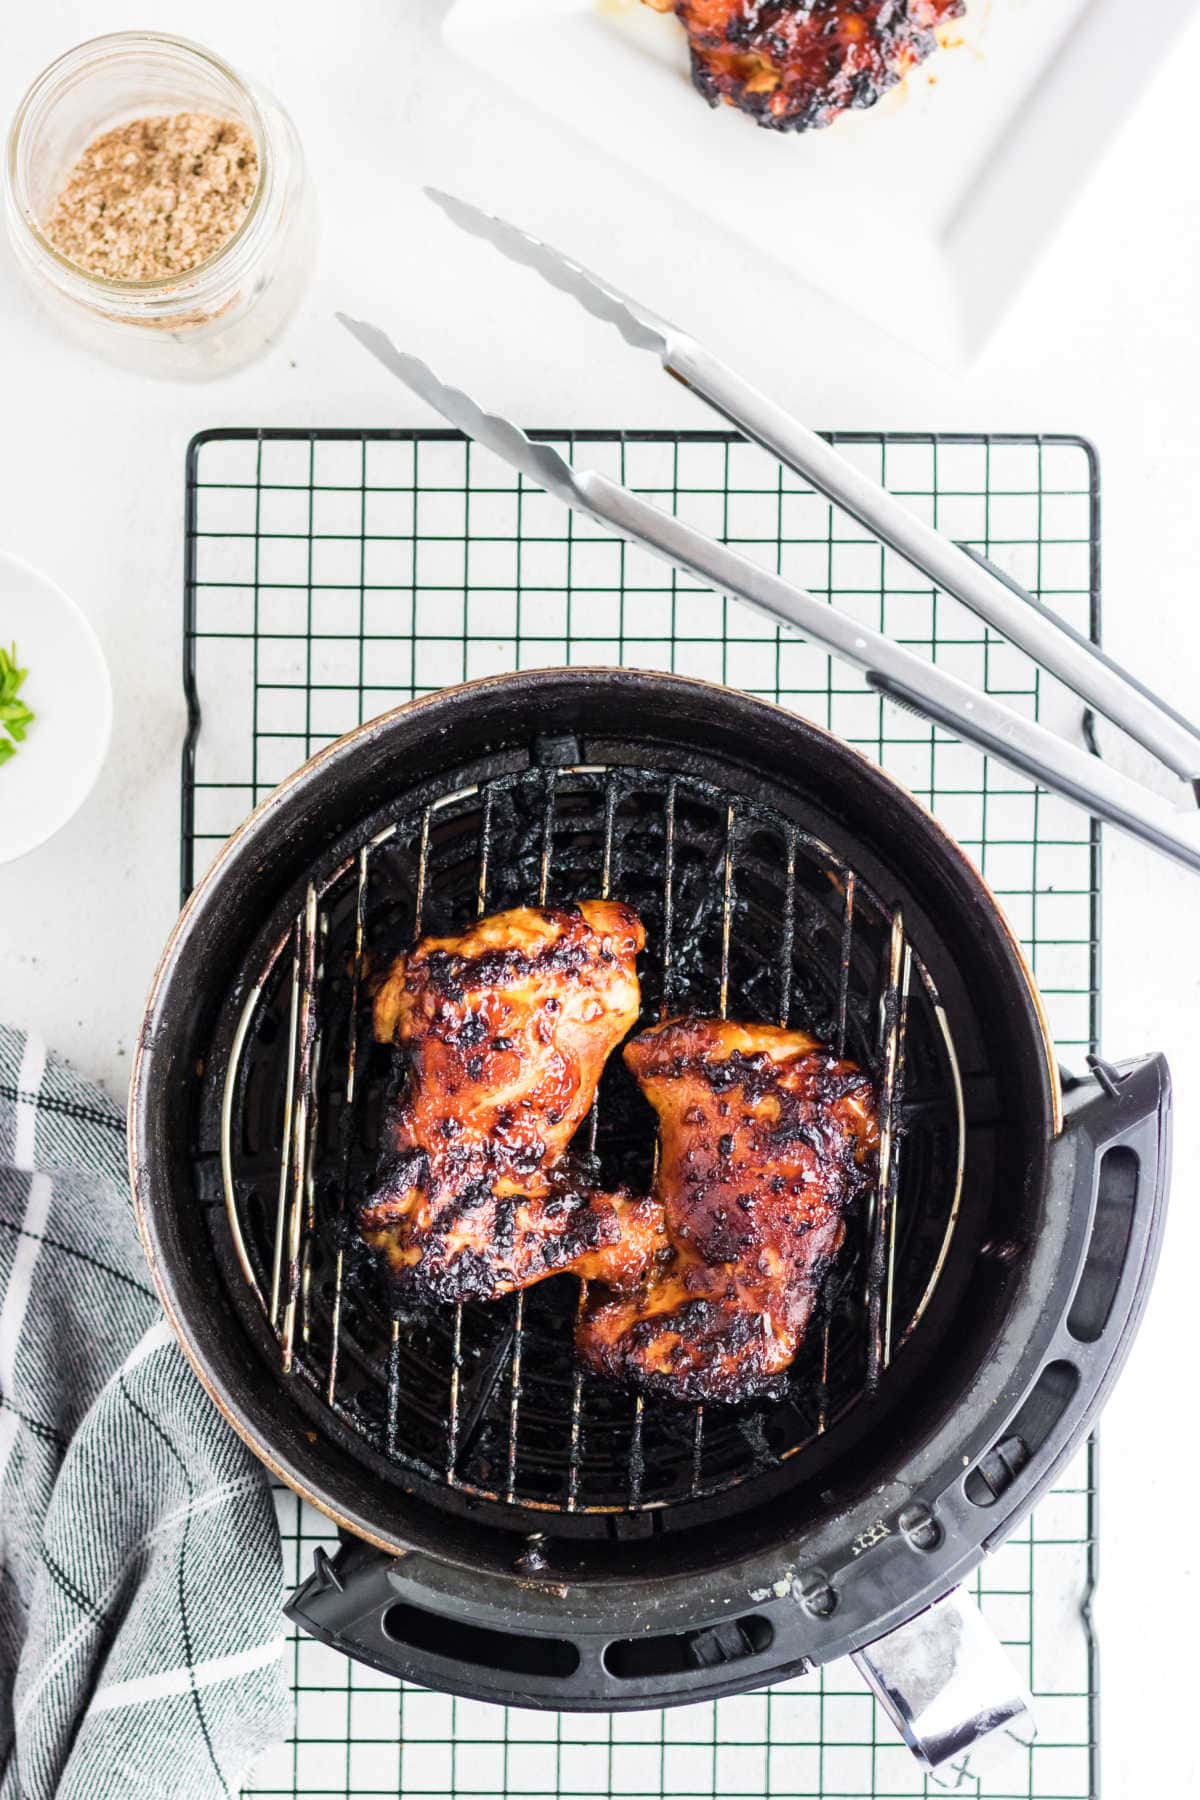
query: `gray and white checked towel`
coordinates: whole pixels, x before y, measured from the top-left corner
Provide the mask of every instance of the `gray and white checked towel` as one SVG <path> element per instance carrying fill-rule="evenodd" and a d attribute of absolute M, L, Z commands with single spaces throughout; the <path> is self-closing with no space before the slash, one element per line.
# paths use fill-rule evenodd
<path fill-rule="evenodd" d="M 128 1192 L 123 1118 L 110 1100 L 31 1039 L 0 1025 L 0 1800 L 196 1800 L 236 1795 L 247 1763 L 288 1730 L 291 1702 L 282 1667 L 281 1570 L 277 1530 L 264 1472 L 211 1406 L 162 1319 L 139 1246 Z"/>

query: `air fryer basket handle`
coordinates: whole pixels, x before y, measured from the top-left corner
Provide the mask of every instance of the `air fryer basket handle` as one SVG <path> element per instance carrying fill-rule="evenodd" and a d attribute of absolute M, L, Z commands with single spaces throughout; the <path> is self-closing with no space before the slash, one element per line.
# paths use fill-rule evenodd
<path fill-rule="evenodd" d="M 969 1514 L 996 1507 L 985 1547 L 994 1547 L 1045 1490 L 1091 1425 L 1124 1360 L 1142 1311 L 1161 1243 L 1170 1147 L 1170 1076 L 1161 1056 L 1120 1069 L 1094 1061 L 1094 1083 L 1073 1084 L 1068 1092 L 1068 1118 L 1051 1189 L 1055 1203 L 1070 1206 L 1080 1224 L 1057 1286 L 1062 1311 L 1035 1379 L 1016 1411 L 1009 1414 L 990 1448 L 935 1508 L 941 1524 L 979 1529 Z M 923 1612 L 854 1654 L 853 1660 L 916 1757 L 934 1768 L 1004 1727 L 1027 1739 L 1033 1732 L 1032 1700 L 975 1604 L 956 1588 Z"/>
<path fill-rule="evenodd" d="M 930 1770 L 977 1746 L 995 1731 L 1007 1729 L 1027 1740 L 1033 1737 L 1032 1697 L 974 1601 L 958 1588 L 922 1613 L 853 1656 L 853 1660 L 914 1756 Z"/>

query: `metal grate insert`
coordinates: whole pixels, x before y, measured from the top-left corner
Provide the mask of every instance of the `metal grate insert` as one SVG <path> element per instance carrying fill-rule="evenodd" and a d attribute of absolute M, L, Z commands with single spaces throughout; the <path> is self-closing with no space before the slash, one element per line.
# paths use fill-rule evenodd
<path fill-rule="evenodd" d="M 915 1327 L 933 1291 L 957 1217 L 964 1127 L 962 1089 L 948 1028 L 932 982 L 901 921 L 820 841 L 760 803 L 719 790 L 697 777 L 621 766 L 547 765 L 539 751 L 527 768 L 446 793 L 380 828 L 308 885 L 302 910 L 275 943 L 239 1017 L 223 1087 L 221 1156 L 227 1215 L 239 1262 L 278 1340 L 281 1370 L 323 1396 L 333 1415 L 400 1469 L 505 1505 L 576 1514 L 634 1512 L 712 1496 L 792 1457 L 878 1388 L 895 1346 Z M 428 928 L 453 929 L 493 907 L 571 900 L 599 892 L 635 903 L 649 928 L 642 968 L 648 1019 L 688 1009 L 772 1020 L 842 1043 L 880 1081 L 880 1182 L 849 1234 L 787 1401 L 715 1412 L 626 1397 L 582 1373 L 573 1355 L 572 1326 L 582 1303 L 569 1276 L 501 1302 L 426 1314 L 381 1311 L 381 1282 L 353 1237 L 353 1198 L 365 1190 L 391 1083 L 391 1055 L 374 1047 L 362 1004 L 367 963 L 380 967 Z M 657 1147 L 616 1071 L 602 1083 L 584 1132 L 593 1152 L 640 1135 L 640 1153 L 612 1173 L 644 1190 L 657 1167 Z M 910 1005 L 917 1025 L 918 1104 L 905 1112 Z M 526 1379 L 526 1340 L 532 1334 L 537 1372 Z M 911 1181 L 901 1173 L 901 1129 Z"/>

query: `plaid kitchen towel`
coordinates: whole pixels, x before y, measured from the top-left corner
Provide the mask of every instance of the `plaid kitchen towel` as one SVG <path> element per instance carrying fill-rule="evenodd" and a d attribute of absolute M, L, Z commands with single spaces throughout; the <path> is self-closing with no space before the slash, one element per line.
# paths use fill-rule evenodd
<path fill-rule="evenodd" d="M 281 1663 L 281 1559 L 276 1525 L 264 1473 L 206 1398 L 163 1320 L 138 1244 L 126 1177 L 124 1121 L 110 1100 L 29 1038 L 0 1025 L 0 1800 L 195 1800 L 235 1795 L 248 1762 L 289 1728 L 290 1698 Z"/>

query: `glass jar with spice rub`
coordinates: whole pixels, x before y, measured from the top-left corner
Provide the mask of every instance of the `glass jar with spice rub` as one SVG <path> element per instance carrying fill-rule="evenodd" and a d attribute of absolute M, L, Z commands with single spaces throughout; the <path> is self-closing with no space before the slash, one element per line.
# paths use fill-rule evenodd
<path fill-rule="evenodd" d="M 292 121 L 274 99 L 196 44 L 157 34 L 130 31 L 94 39 L 61 56 L 30 86 L 11 127 L 5 169 L 6 215 L 18 262 L 56 318 L 96 350 L 131 367 L 169 377 L 206 377 L 242 367 L 274 340 L 297 301 L 311 266 L 315 239 L 314 206 Z"/>

